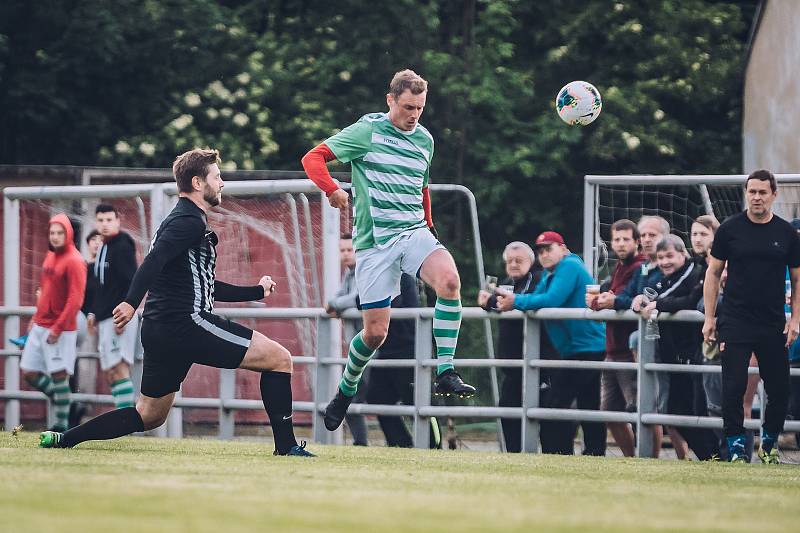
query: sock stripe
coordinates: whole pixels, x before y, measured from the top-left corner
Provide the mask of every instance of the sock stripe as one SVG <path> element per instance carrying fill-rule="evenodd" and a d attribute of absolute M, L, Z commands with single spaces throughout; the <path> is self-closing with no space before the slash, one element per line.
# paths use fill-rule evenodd
<path fill-rule="evenodd" d="M 440 310 L 437 308 L 434 313 L 434 321 L 441 320 L 452 321 L 456 321 L 460 323 L 461 315 L 461 311 L 453 312 Z"/>
<path fill-rule="evenodd" d="M 434 328 L 433 333 L 435 337 L 440 337 L 457 338 L 459 333 L 459 329 L 450 329 Z"/>
<path fill-rule="evenodd" d="M 456 307 L 461 308 L 461 303 L 460 299 L 448 299 L 440 297 L 437 297 L 436 304 L 437 306 L 441 304 L 443 306 L 452 307 Z"/>

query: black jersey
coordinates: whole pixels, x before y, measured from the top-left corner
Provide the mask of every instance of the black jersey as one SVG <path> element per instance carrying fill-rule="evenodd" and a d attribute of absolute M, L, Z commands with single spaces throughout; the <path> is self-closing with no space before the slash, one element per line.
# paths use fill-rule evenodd
<path fill-rule="evenodd" d="M 95 282 L 95 290 L 90 308 L 90 312 L 94 313 L 98 321 L 110 318 L 114 309 L 126 296 L 129 290 L 131 282 L 136 271 L 136 253 L 134 241 L 130 235 L 124 232 L 120 232 L 106 241 L 98 252 L 95 262 L 92 265 L 92 272 Z"/>
<path fill-rule="evenodd" d="M 125 301 L 136 309 L 148 290 L 148 296 L 144 310 L 144 318 L 155 320 L 180 320 L 184 318 L 198 316 L 200 312 L 212 312 L 215 299 L 221 301 L 253 301 L 264 297 L 263 289 L 260 285 L 245 287 L 236 286 L 215 280 L 215 271 L 217 235 L 207 227 L 207 220 L 205 212 L 187 198 L 181 197 L 175 207 L 160 225 L 152 241 L 150 250 L 134 277 Z"/>

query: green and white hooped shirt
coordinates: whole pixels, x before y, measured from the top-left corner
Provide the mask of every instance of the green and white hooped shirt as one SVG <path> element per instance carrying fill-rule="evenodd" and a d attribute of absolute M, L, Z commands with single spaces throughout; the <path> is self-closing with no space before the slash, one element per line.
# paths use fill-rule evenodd
<path fill-rule="evenodd" d="M 434 148 L 434 141 L 427 129 L 418 124 L 413 131 L 404 131 L 394 127 L 386 113 L 370 113 L 324 142 L 340 162 L 351 163 L 354 226 L 353 231 L 354 249 L 359 250 L 383 245 L 402 233 L 427 226 L 423 209 L 422 190 L 429 182 L 429 170 Z"/>

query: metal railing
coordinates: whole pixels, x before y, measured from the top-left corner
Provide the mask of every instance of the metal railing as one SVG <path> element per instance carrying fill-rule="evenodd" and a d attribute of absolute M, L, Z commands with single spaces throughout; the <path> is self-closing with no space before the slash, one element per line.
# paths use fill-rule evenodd
<path fill-rule="evenodd" d="M 462 320 L 525 320 L 523 359 L 456 358 L 458 368 L 521 368 L 523 372 L 523 393 L 520 407 L 466 406 L 431 406 L 431 370 L 436 367 L 432 338 L 433 308 L 409 309 L 392 309 L 392 318 L 414 319 L 416 323 L 415 359 L 371 360 L 370 367 L 414 367 L 414 405 L 389 405 L 351 404 L 349 413 L 379 415 L 405 415 L 413 418 L 413 440 L 415 447 L 428 448 L 430 426 L 427 418 L 434 416 L 481 418 L 514 418 L 522 420 L 522 451 L 539 452 L 539 420 L 559 420 L 632 423 L 637 426 L 637 456 L 649 457 L 653 450 L 652 433 L 647 426 L 664 425 L 684 427 L 722 428 L 721 418 L 657 414 L 656 409 L 656 372 L 698 373 L 720 373 L 720 366 L 655 363 L 655 343 L 644 338 L 644 321 L 632 311 L 618 312 L 609 310 L 596 312 L 588 309 L 544 309 L 534 312 L 487 313 L 479 308 L 463 308 Z M 640 338 L 637 362 L 617 362 L 540 359 L 539 347 L 541 320 L 639 321 Z M 540 373 L 541 368 L 554 368 L 637 371 L 638 377 L 638 399 L 636 412 L 544 408 L 539 405 Z M 313 369 L 312 401 L 294 401 L 293 410 L 312 413 L 313 441 L 334 444 L 341 435 L 341 430 L 331 433 L 324 428 L 323 410 L 336 389 L 346 358 L 331 356 L 325 348 L 335 345 L 333 321 L 340 320 L 331 317 L 320 308 L 225 308 L 215 311 L 226 318 L 285 319 L 314 319 L 317 326 L 317 354 L 294 356 L 293 363 L 311 365 Z M 263 408 L 260 400 L 235 398 L 235 370 L 220 369 L 219 398 L 177 397 L 174 408 L 215 408 L 219 410 L 219 438 L 232 438 L 234 434 L 234 415 L 237 410 Z M 40 392 L 19 390 L 19 376 L 6 376 L 5 387 L 0 392 L 0 399 L 7 401 L 5 425 L 9 427 L 19 423 L 20 400 L 47 400 Z M 677 313 L 659 315 L 659 321 L 679 321 L 702 322 L 702 315 L 695 311 L 682 311 Z M 31 316 L 34 307 L 0 307 L 0 317 Z M 74 394 L 75 401 L 110 404 L 114 401 L 110 395 Z M 18 358 L 21 352 L 7 349 L 0 353 L 4 358 Z M 343 320 L 360 318 L 359 311 L 349 310 L 342 315 Z M 800 431 L 800 422 L 787 421 L 786 431 Z M 744 427 L 758 430 L 761 425 L 759 420 L 747 420 Z M 167 435 L 181 437 L 181 429 L 173 424 Z M 800 369 L 791 369 L 792 376 L 800 376 Z M 758 368 L 749 368 L 751 374 L 757 374 Z"/>

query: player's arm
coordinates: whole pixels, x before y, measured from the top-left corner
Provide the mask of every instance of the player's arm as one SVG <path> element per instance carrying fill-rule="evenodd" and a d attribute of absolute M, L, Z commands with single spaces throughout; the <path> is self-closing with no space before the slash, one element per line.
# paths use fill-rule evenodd
<path fill-rule="evenodd" d="M 126 239 L 122 239 L 115 258 L 111 266 L 119 276 L 122 282 L 129 287 L 137 270 L 136 259 L 136 251 L 132 240 Z"/>
<path fill-rule="evenodd" d="M 214 300 L 224 302 L 242 302 L 257 301 L 262 299 L 272 291 L 267 291 L 266 287 L 260 284 L 252 286 L 241 286 L 227 283 L 219 280 L 215 280 L 214 287 Z M 272 287 L 274 291 L 274 281 Z"/>
<path fill-rule="evenodd" d="M 346 208 L 348 204 L 348 196 L 338 185 L 331 175 L 327 168 L 327 163 L 334 160 L 346 163 L 364 156 L 369 152 L 372 140 L 372 125 L 366 121 L 359 121 L 349 126 L 309 151 L 301 160 L 304 169 L 309 178 L 328 196 L 330 205 L 336 208 Z"/>
<path fill-rule="evenodd" d="M 85 262 L 81 258 L 77 258 L 69 264 L 66 274 L 67 278 L 67 298 L 63 309 L 56 321 L 49 329 L 49 333 L 47 342 L 52 344 L 57 340 L 59 335 L 63 332 L 66 322 L 75 318 L 83 303 L 85 292 L 87 275 Z"/>
<path fill-rule="evenodd" d="M 166 264 L 183 253 L 201 239 L 205 231 L 205 224 L 200 218 L 192 216 L 181 216 L 175 218 L 165 227 L 160 230 L 152 248 L 134 275 L 126 297 L 113 311 L 114 324 L 118 327 L 124 326 L 131 318 L 147 292 Z"/>

